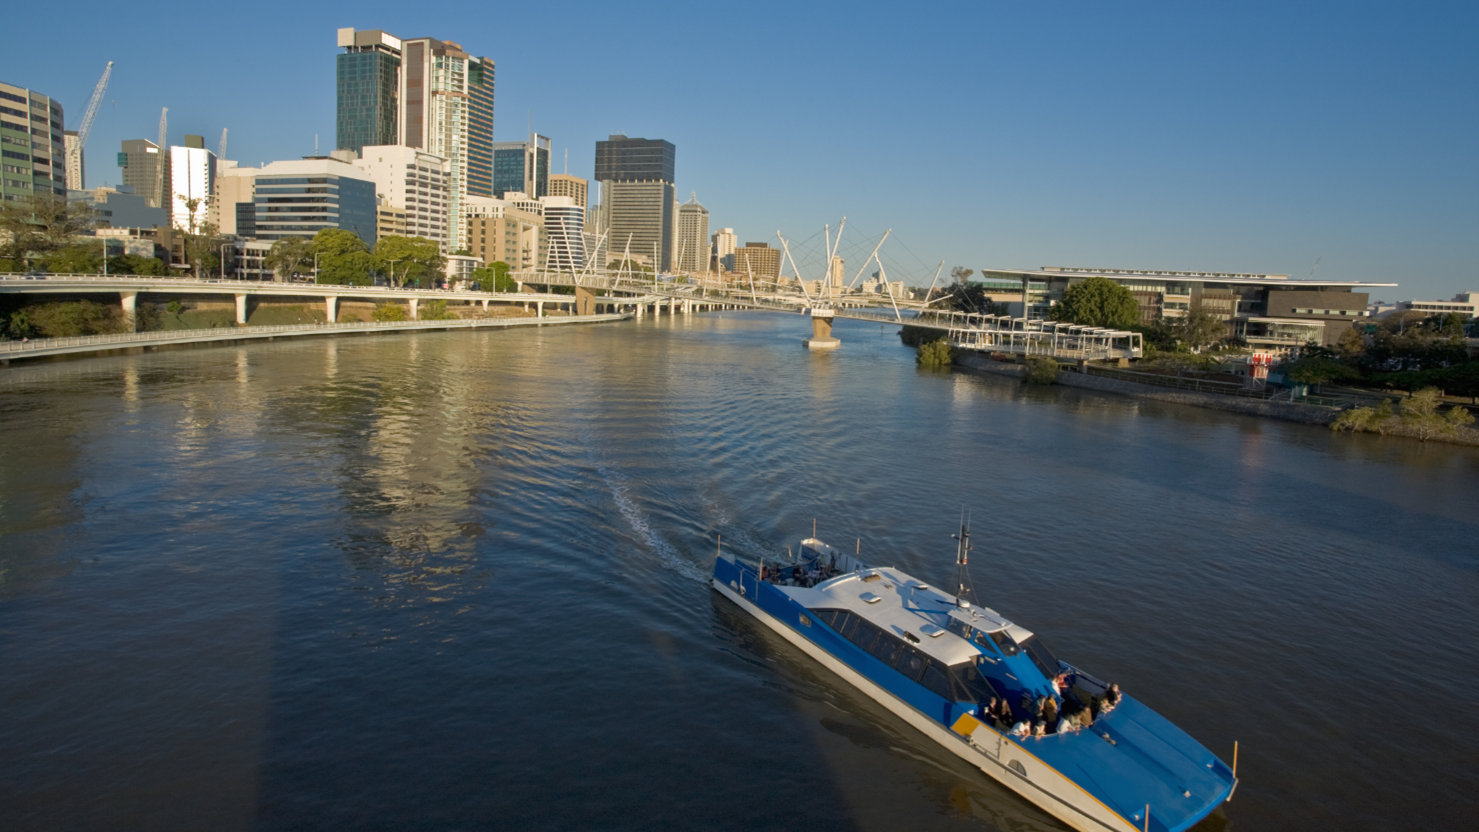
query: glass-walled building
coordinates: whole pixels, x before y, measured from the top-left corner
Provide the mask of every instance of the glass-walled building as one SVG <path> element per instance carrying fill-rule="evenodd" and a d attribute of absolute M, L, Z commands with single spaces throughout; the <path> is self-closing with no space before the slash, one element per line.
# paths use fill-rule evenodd
<path fill-rule="evenodd" d="M 358 31 L 351 28 L 338 30 L 338 43 L 345 51 L 336 57 L 336 149 L 359 151 L 365 146 L 394 144 L 396 139 L 397 91 L 401 44 L 401 40 L 380 30 Z"/>
<path fill-rule="evenodd" d="M 324 228 L 338 228 L 356 233 L 368 245 L 373 246 L 377 238 L 376 185 L 368 174 L 354 165 L 331 158 L 313 157 L 301 160 L 273 162 L 263 167 L 255 177 L 254 202 L 254 228 L 256 238 L 275 241 L 286 237 L 311 237 Z"/>
<path fill-rule="evenodd" d="M 550 138 L 534 134 L 530 141 L 493 143 L 493 177 L 492 196 L 502 199 L 509 192 L 521 192 L 535 199 L 549 195 L 549 158 L 551 145 Z"/>

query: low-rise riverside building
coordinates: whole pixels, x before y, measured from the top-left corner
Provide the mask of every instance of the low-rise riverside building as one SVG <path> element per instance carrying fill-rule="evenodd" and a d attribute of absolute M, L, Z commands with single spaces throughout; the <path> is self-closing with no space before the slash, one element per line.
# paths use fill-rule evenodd
<path fill-rule="evenodd" d="M 1130 290 L 1137 300 L 1142 323 L 1183 316 L 1195 308 L 1212 313 L 1227 323 L 1229 336 L 1236 337 L 1261 350 L 1280 352 L 1294 349 L 1312 340 L 1325 345 L 1334 345 L 1353 322 L 1370 319 L 1368 288 L 1392 287 L 1398 284 L 1335 280 L 1290 280 L 1289 275 L 1177 271 L 1044 267 L 1037 270 L 982 269 L 990 300 L 1007 303 L 1012 316 L 1043 319 L 1070 286 L 1096 276 L 1111 280 Z"/>
<path fill-rule="evenodd" d="M 1405 311 L 1410 310 L 1426 313 L 1433 315 L 1456 313 L 1467 319 L 1472 319 L 1479 316 L 1479 290 L 1457 293 L 1451 301 L 1420 301 L 1416 300 L 1400 302 L 1396 305 L 1396 311 Z"/>
<path fill-rule="evenodd" d="M 544 259 L 544 219 L 542 215 L 531 210 L 527 200 L 518 200 L 518 204 L 506 200 L 488 197 L 468 197 L 464 205 L 466 212 L 464 226 L 467 230 L 465 245 L 472 255 L 485 263 L 506 262 L 516 271 L 536 268 Z M 538 201 L 533 201 L 533 207 L 542 207 Z M 509 196 L 526 196 L 515 192 Z"/>
<path fill-rule="evenodd" d="M 99 228 L 149 228 L 166 224 L 165 212 L 159 208 L 151 206 L 146 198 L 133 192 L 129 185 L 113 188 L 105 186 L 90 190 L 72 190 L 68 192 L 68 200 L 90 204 L 96 215 L 96 221 Z"/>
<path fill-rule="evenodd" d="M 268 163 L 255 174 L 254 219 L 254 238 L 272 241 L 288 237 L 311 237 L 324 228 L 337 228 L 354 232 L 371 247 L 377 241 L 376 184 L 370 175 L 355 165 L 338 158 L 320 156 Z"/>
<path fill-rule="evenodd" d="M 353 163 L 368 174 L 375 183 L 377 195 L 404 214 L 401 234 L 435 240 L 444 253 L 456 248 L 449 236 L 451 224 L 450 209 L 450 162 L 447 158 L 419 149 L 394 145 L 364 146 L 360 157 Z"/>

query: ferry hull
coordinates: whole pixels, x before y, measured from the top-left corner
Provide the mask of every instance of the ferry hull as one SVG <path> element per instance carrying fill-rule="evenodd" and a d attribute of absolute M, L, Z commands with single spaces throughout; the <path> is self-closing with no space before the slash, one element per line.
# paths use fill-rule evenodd
<path fill-rule="evenodd" d="M 1069 779 L 1035 757 L 1016 742 L 985 726 L 978 727 L 968 739 L 954 732 L 900 699 L 741 595 L 717 577 L 711 583 L 717 591 L 825 667 L 931 739 L 1056 818 L 1080 832 L 1140 832 L 1138 828 L 1108 808 Z"/>

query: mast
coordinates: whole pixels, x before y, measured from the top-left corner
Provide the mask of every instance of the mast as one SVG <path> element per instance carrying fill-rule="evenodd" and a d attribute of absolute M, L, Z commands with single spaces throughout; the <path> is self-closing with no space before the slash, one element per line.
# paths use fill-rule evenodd
<path fill-rule="evenodd" d="M 968 594 L 973 594 L 973 590 L 969 588 L 968 555 L 971 550 L 969 524 L 969 517 L 963 508 L 959 534 L 951 536 L 957 541 L 957 597 L 958 601 L 963 601 Z"/>

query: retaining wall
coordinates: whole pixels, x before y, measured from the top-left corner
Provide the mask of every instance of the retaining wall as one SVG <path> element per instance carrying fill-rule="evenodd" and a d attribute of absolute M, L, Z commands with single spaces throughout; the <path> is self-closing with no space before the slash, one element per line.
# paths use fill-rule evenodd
<path fill-rule="evenodd" d="M 1337 409 L 1314 405 L 1260 400 L 1189 391 L 1184 391 L 1095 376 L 1065 370 L 1058 373 L 1057 384 L 1175 403 L 1311 424 L 1328 425 L 1336 417 Z M 979 355 L 963 354 L 956 359 L 956 364 L 972 370 L 1020 378 L 1025 370 L 1021 365 L 996 361 Z"/>

